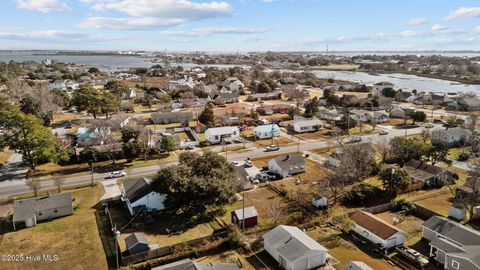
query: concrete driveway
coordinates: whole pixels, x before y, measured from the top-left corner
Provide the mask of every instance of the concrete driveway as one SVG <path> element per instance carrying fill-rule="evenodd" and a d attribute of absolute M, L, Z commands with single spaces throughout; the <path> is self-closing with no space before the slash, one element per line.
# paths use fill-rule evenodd
<path fill-rule="evenodd" d="M 109 201 L 119 199 L 121 195 L 120 187 L 117 183 L 117 179 L 112 179 L 108 180 L 101 182 L 104 187 L 105 192 L 101 199 L 102 201 L 107 200 Z"/>

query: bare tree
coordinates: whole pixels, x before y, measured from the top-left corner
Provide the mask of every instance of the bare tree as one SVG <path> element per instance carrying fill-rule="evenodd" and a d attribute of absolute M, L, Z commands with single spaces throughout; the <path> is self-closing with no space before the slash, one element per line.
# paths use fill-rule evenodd
<path fill-rule="evenodd" d="M 282 206 L 281 202 L 279 198 L 275 199 L 268 205 L 267 210 L 267 216 L 273 220 L 275 225 L 282 222 L 282 218 L 284 217 L 284 210 Z"/>
<path fill-rule="evenodd" d="M 63 175 L 58 174 L 54 174 L 52 177 L 54 185 L 55 185 L 55 188 L 56 186 L 59 193 L 60 193 L 62 188 L 64 185 L 65 180 L 64 179 L 62 176 Z"/>
<path fill-rule="evenodd" d="M 422 139 L 425 144 L 430 137 L 430 134 L 428 129 L 424 129 L 420 132 L 422 133 L 420 134 Z"/>
<path fill-rule="evenodd" d="M 26 184 L 34 193 L 35 198 L 38 194 L 38 192 L 41 188 L 41 183 L 40 179 L 36 178 L 29 178 L 26 180 Z"/>
<path fill-rule="evenodd" d="M 459 192 L 451 185 L 448 186 L 455 197 L 454 204 L 464 208 L 468 211 L 471 220 L 475 219 L 476 217 L 474 209 L 477 205 L 480 205 L 480 158 L 476 158 L 471 162 L 469 171 L 467 179 L 464 185 L 468 191 L 466 192 Z"/>
<path fill-rule="evenodd" d="M 377 143 L 377 149 L 380 155 L 382 162 L 383 163 L 384 163 L 391 157 L 391 153 L 392 151 L 391 146 L 387 140 L 385 139 L 381 140 Z"/>

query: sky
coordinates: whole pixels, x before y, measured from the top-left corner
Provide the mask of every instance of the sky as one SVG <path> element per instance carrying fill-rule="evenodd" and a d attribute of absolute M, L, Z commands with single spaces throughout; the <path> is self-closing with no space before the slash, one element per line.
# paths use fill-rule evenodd
<path fill-rule="evenodd" d="M 480 50 L 480 0 L 237 0 L 233 1 L 211 0 L 0 0 L 0 50 L 48 49 L 77 50 L 220 51 L 325 51 L 328 44 L 329 51 L 379 51 L 444 50 Z"/>

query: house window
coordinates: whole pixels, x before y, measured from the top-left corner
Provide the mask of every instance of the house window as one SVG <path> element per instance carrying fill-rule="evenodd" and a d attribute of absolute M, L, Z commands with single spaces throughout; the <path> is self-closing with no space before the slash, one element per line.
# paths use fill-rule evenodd
<path fill-rule="evenodd" d="M 454 260 L 452 260 L 452 267 L 455 269 L 459 269 L 460 265 L 459 262 L 458 262 Z"/>
<path fill-rule="evenodd" d="M 54 213 L 58 213 L 58 210 L 56 209 L 54 209 Z"/>
<path fill-rule="evenodd" d="M 38 215 L 41 216 L 44 214 L 42 212 L 38 212 Z"/>

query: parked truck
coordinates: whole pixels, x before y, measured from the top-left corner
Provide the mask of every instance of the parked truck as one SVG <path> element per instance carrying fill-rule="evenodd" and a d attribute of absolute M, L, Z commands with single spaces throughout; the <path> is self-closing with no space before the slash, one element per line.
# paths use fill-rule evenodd
<path fill-rule="evenodd" d="M 427 258 L 414 249 L 403 246 L 397 246 L 396 249 L 397 253 L 411 262 L 414 263 L 419 266 L 423 269 L 427 267 L 429 263 L 429 262 L 428 258 Z"/>

